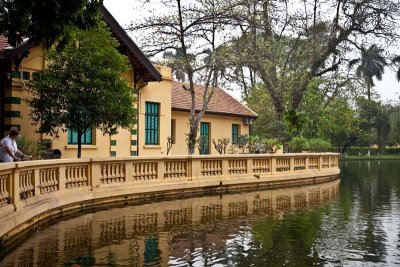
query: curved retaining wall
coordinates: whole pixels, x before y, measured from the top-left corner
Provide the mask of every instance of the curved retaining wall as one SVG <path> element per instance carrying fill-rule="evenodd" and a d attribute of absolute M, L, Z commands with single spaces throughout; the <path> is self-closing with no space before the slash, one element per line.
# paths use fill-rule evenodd
<path fill-rule="evenodd" d="M 339 155 L 335 153 L 307 154 L 259 155 L 188 156 L 147 157 L 127 158 L 49 160 L 0 164 L 0 244 L 4 243 L 17 234 L 38 222 L 55 215 L 81 209 L 85 206 L 96 205 L 118 201 L 127 202 L 134 199 L 143 198 L 165 197 L 171 195 L 179 196 L 185 194 L 192 194 L 200 192 L 218 190 L 223 191 L 229 188 L 244 188 L 264 186 L 283 186 L 312 183 L 331 179 L 341 173 L 338 166 Z"/>

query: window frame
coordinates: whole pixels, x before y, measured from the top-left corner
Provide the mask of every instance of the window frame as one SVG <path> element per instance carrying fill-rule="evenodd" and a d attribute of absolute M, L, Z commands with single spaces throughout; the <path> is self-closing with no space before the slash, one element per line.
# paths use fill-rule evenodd
<path fill-rule="evenodd" d="M 154 102 L 147 102 L 146 100 L 145 105 L 145 145 L 159 145 L 160 141 L 159 142 L 160 126 L 160 103 Z"/>
<path fill-rule="evenodd" d="M 175 144 L 176 142 L 176 119 L 171 119 L 171 134 L 172 142 L 170 143 Z"/>
<path fill-rule="evenodd" d="M 81 145 L 93 145 L 93 130 L 89 128 L 86 131 L 82 136 L 81 138 L 84 139 L 81 141 Z M 77 134 L 77 132 L 73 130 L 68 128 L 67 131 L 67 145 L 78 145 Z M 90 137 L 90 139 L 88 142 L 87 137 Z M 75 140 L 77 141 L 74 141 Z"/>
<path fill-rule="evenodd" d="M 238 143 L 238 138 L 240 134 L 240 128 L 239 124 L 232 124 L 232 133 L 231 137 L 232 139 L 232 143 L 233 145 L 237 145 Z M 234 129 L 236 128 L 236 134 L 234 130 Z"/>

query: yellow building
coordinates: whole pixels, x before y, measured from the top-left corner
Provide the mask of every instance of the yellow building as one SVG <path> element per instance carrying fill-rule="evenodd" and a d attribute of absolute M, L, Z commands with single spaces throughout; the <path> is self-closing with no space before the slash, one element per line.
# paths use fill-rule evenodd
<path fill-rule="evenodd" d="M 209 103 L 208 108 L 200 123 L 199 135 L 204 136 L 206 146 L 202 149 L 197 149 L 195 154 L 218 154 L 212 142 L 213 138 L 216 142 L 219 138 L 230 138 L 230 145 L 236 146 L 237 144 L 239 135 L 250 135 L 250 127 L 253 120 L 257 118 L 257 114 L 242 104 L 222 89 L 217 88 L 213 90 L 213 95 Z M 171 101 L 172 116 L 171 127 L 171 135 L 176 141 L 171 150 L 172 154 L 183 154 L 187 153 L 187 148 L 185 140 L 189 129 L 189 123 L 188 118 L 191 105 L 191 100 L 190 93 L 186 91 L 182 88 L 182 83 L 173 81 Z M 195 85 L 196 97 L 196 111 L 200 111 L 203 103 L 204 86 Z M 236 152 L 240 152 L 236 147 Z"/>
<path fill-rule="evenodd" d="M 100 130 L 92 129 L 83 136 L 82 143 L 82 157 L 122 157 L 154 155 L 167 155 L 167 136 L 173 136 L 174 142 L 170 154 L 177 155 L 187 154 L 186 141 L 185 135 L 188 131 L 188 120 L 190 105 L 188 94 L 181 88 L 181 84 L 172 81 L 170 68 L 152 65 L 128 35 L 107 10 L 102 8 L 103 18 L 120 44 L 120 51 L 128 57 L 131 65 L 131 70 L 124 76 L 136 95 L 136 106 L 138 110 L 138 122 L 134 130 L 119 129 L 116 134 L 104 136 Z M 69 131 L 61 134 L 58 140 L 44 134 L 37 133 L 29 118 L 30 110 L 24 100 L 27 96 L 26 87 L 33 73 L 45 68 L 44 46 L 37 46 L 27 40 L 16 47 L 10 47 L 5 37 L 0 36 L 0 135 L 6 135 L 11 127 L 16 127 L 21 130 L 22 134 L 31 140 L 51 143 L 51 148 L 60 150 L 63 158 L 75 158 L 77 154 L 77 146 L 76 133 Z M 212 144 L 212 140 L 224 137 L 229 138 L 235 143 L 238 135 L 243 134 L 249 134 L 251 121 L 258 116 L 220 89 L 216 89 L 208 110 L 202 120 L 200 133 L 207 138 L 207 148 L 203 152 L 207 154 L 217 154 Z M 198 98 L 196 110 L 202 103 L 200 93 Z M 201 93 L 201 86 L 195 89 Z"/>

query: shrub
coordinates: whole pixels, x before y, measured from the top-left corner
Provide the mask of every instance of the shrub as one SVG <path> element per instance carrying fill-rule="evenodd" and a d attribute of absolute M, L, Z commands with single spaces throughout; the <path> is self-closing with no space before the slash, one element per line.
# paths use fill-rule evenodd
<path fill-rule="evenodd" d="M 329 141 L 319 138 L 308 139 L 308 150 L 312 152 L 325 152 L 330 151 L 328 150 L 332 148 L 332 144 Z"/>
<path fill-rule="evenodd" d="M 242 150 L 243 155 L 245 153 L 245 149 L 247 148 L 249 143 L 249 139 L 250 139 L 248 135 L 239 135 L 238 140 L 238 142 L 237 147 Z"/>
<path fill-rule="evenodd" d="M 265 145 L 266 152 L 269 153 L 275 153 L 277 149 L 281 148 L 280 147 L 279 140 L 275 138 L 267 138 L 263 140 L 263 144 Z"/>
<path fill-rule="evenodd" d="M 279 140 L 275 138 L 262 138 L 258 136 L 251 136 L 249 139 L 249 147 L 250 153 L 254 154 L 258 154 L 273 153 L 280 147 L 279 144 Z"/>
<path fill-rule="evenodd" d="M 295 136 L 297 137 L 293 137 L 291 141 L 288 143 L 289 149 L 290 152 L 295 153 L 301 152 L 305 150 L 308 150 L 308 143 L 307 139 L 302 136 Z"/>
<path fill-rule="evenodd" d="M 42 155 L 43 155 L 46 148 L 44 144 L 40 143 L 38 143 L 25 137 L 21 136 L 17 140 L 18 149 L 22 151 L 27 155 L 31 155 L 33 159 L 42 159 Z"/>
<path fill-rule="evenodd" d="M 220 155 L 225 154 L 226 154 L 226 149 L 229 144 L 230 140 L 229 138 L 220 138 L 216 141 L 215 139 L 212 139 L 212 141 L 216 150 L 218 151 Z"/>

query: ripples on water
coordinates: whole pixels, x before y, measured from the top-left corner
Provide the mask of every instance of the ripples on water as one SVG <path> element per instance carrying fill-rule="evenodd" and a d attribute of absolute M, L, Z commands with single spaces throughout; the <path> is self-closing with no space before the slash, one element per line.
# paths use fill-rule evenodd
<path fill-rule="evenodd" d="M 36 232 L 0 262 L 0 266 L 169 266 L 305 266 L 315 265 L 336 266 L 350 265 L 355 266 L 400 266 L 400 168 L 395 161 L 370 162 L 345 162 L 342 166 L 342 172 L 340 186 L 338 180 L 322 184 L 295 188 L 252 192 L 167 201 L 105 210 L 62 221 Z"/>

